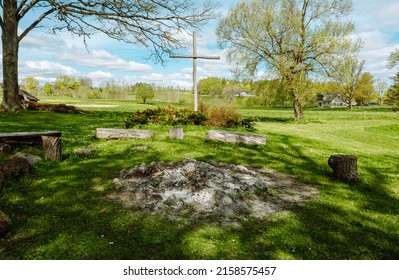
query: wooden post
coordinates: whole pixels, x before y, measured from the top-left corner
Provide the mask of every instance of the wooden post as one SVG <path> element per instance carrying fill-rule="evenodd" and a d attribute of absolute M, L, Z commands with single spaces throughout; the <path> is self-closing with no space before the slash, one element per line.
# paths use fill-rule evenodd
<path fill-rule="evenodd" d="M 184 139 L 184 136 L 183 127 L 177 127 L 173 128 L 170 128 L 169 131 L 169 136 L 171 139 L 175 139 L 182 140 Z"/>
<path fill-rule="evenodd" d="M 334 177 L 340 180 L 347 182 L 353 182 L 361 180 L 358 172 L 357 169 L 357 158 L 356 156 L 348 155 L 336 154 L 338 155 L 333 155 L 329 158 L 328 162 L 329 166 L 333 169 L 333 173 Z"/>
<path fill-rule="evenodd" d="M 42 135 L 44 153 L 45 159 L 55 161 L 62 161 L 62 160 L 61 137 L 43 136 Z"/>

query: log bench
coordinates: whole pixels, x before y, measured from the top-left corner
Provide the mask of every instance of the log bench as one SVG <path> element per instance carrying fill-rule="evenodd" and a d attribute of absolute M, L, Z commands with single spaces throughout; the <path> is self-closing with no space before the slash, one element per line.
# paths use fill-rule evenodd
<path fill-rule="evenodd" d="M 206 133 L 206 140 L 209 141 L 219 141 L 233 143 L 243 143 L 251 145 L 265 145 L 266 143 L 266 136 L 267 135 L 242 133 L 229 131 L 219 130 L 211 130 Z"/>
<path fill-rule="evenodd" d="M 44 155 L 46 160 L 61 161 L 62 159 L 62 150 L 61 146 L 62 132 L 56 131 L 47 131 L 45 132 L 24 132 L 4 133 L 0 133 L 0 144 L 17 145 L 35 145 L 42 146 L 44 150 Z"/>
<path fill-rule="evenodd" d="M 101 128 L 97 128 L 96 131 L 96 137 L 100 139 L 121 139 L 125 138 L 140 139 L 145 139 L 153 137 L 153 131 L 149 130 L 137 130 L 121 129 Z"/>

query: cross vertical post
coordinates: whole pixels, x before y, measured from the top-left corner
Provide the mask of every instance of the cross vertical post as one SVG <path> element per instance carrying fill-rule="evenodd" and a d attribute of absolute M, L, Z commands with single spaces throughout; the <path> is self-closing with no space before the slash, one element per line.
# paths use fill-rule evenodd
<path fill-rule="evenodd" d="M 193 59 L 193 81 L 194 101 L 194 111 L 197 112 L 198 110 L 198 94 L 197 73 L 197 59 L 209 59 L 218 60 L 221 58 L 218 56 L 198 56 L 197 53 L 197 39 L 196 32 L 193 32 L 192 37 L 193 35 L 193 55 L 170 55 L 170 58 L 189 58 Z"/>

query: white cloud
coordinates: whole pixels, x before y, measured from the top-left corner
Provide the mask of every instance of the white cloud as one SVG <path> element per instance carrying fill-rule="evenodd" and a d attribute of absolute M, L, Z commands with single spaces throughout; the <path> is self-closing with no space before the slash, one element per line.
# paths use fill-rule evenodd
<path fill-rule="evenodd" d="M 55 77 L 59 75 L 68 75 L 72 76 L 78 74 L 78 71 L 71 67 L 60 64 L 60 63 L 43 60 L 44 61 L 26 61 L 21 63 L 19 68 L 20 76 L 22 77 L 27 76 L 42 77 Z"/>
<path fill-rule="evenodd" d="M 77 65 L 103 69 L 134 72 L 149 71 L 153 69 L 150 65 L 138 63 L 133 61 L 128 61 L 124 60 L 119 57 L 108 52 L 104 50 L 94 50 L 90 53 L 84 52 L 80 52 L 76 53 L 70 52 L 59 55 L 59 59 L 66 61 L 72 62 Z"/>

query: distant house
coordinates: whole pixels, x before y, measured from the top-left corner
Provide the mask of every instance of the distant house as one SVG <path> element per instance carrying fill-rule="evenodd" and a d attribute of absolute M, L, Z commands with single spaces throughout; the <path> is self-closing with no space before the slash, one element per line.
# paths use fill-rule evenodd
<path fill-rule="evenodd" d="M 339 94 L 323 93 L 324 94 L 319 94 L 317 97 L 317 101 L 318 107 L 323 108 L 338 108 L 347 107 L 348 105 L 347 101 L 344 100 Z M 356 102 L 352 102 L 352 105 L 356 105 L 357 104 Z"/>
<path fill-rule="evenodd" d="M 249 92 L 245 91 L 240 91 L 236 93 L 235 92 L 234 97 L 254 97 L 257 96 Z"/>

